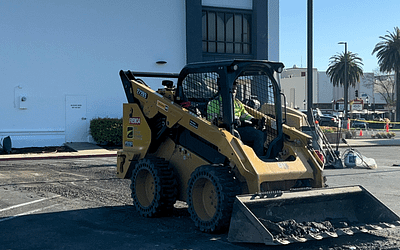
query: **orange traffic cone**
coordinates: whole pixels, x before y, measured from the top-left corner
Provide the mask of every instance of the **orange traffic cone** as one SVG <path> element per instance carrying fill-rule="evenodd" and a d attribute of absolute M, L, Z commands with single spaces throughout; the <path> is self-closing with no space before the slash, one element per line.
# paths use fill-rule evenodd
<path fill-rule="evenodd" d="M 361 136 L 359 137 L 363 136 L 363 133 L 361 129 L 360 130 L 359 136 Z"/>
<path fill-rule="evenodd" d="M 348 119 L 347 122 L 347 130 L 350 130 L 350 119 Z"/>
<path fill-rule="evenodd" d="M 386 127 L 386 132 L 389 132 L 389 124 L 387 122 Z"/>

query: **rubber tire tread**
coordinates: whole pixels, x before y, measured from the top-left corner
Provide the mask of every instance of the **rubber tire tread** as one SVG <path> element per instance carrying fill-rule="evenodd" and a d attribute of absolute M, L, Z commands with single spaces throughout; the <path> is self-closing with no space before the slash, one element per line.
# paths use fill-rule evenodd
<path fill-rule="evenodd" d="M 206 165 L 198 167 L 191 175 L 191 177 L 188 182 L 187 195 L 188 210 L 195 225 L 200 231 L 208 233 L 221 233 L 228 230 L 232 213 L 233 204 L 235 200 L 236 195 L 239 195 L 241 190 L 239 181 L 236 179 L 234 174 L 229 167 L 227 167 L 222 164 L 214 164 L 212 165 Z M 203 221 L 197 214 L 193 206 L 192 191 L 193 186 L 198 178 L 206 178 L 212 182 L 218 194 L 218 204 L 216 213 L 210 221 Z"/>
<path fill-rule="evenodd" d="M 133 203 L 137 211 L 144 217 L 158 217 L 168 215 L 172 212 L 173 208 L 177 198 L 177 183 L 173 169 L 169 165 L 168 161 L 161 158 L 155 157 L 148 157 L 138 161 L 135 165 L 136 166 L 132 172 L 130 189 L 131 187 L 131 196 L 133 199 Z M 139 201 L 136 195 L 135 183 L 135 179 L 140 170 L 145 169 L 151 173 L 154 179 L 155 191 L 154 198 L 151 203 L 148 207 L 143 206 Z"/>

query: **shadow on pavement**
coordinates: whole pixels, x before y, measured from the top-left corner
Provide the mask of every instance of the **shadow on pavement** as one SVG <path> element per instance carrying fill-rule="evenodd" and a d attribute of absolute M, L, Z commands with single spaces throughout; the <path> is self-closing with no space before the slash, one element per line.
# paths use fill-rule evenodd
<path fill-rule="evenodd" d="M 208 234 L 199 232 L 194 226 L 187 213 L 186 209 L 177 209 L 173 217 L 153 218 L 144 218 L 138 215 L 132 206 L 116 206 L 114 207 L 104 207 L 48 213 L 20 216 L 12 219 L 0 221 L 0 249 L 131 249 L 244 249 L 282 249 L 282 246 L 274 247 L 261 244 L 232 244 L 228 242 L 226 234 Z M 354 242 L 361 243 L 379 241 L 382 237 L 366 234 L 360 234 L 355 236 L 344 236 L 337 238 L 330 238 L 319 241 L 313 241 L 285 246 L 285 250 L 304 249 L 326 249 L 333 246 L 353 246 Z"/>
<path fill-rule="evenodd" d="M 104 207 L 28 215 L 20 216 L 9 219 L 0 217 L 0 249 L 116 249 L 184 249 L 194 247 L 198 242 L 204 247 L 195 247 L 198 249 L 212 249 L 213 244 L 209 241 L 210 235 L 197 231 L 187 214 L 187 209 L 176 209 L 173 217 L 155 218 L 144 218 L 139 215 L 132 206 L 117 206 L 113 207 Z"/>

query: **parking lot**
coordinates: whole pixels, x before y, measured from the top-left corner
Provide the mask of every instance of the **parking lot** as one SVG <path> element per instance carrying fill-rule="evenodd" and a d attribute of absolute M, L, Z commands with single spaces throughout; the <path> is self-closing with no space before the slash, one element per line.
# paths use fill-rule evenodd
<path fill-rule="evenodd" d="M 116 163 L 115 157 L 98 157 L 90 158 L 51 159 L 0 161 L 0 249 L 267 249 L 263 244 L 233 244 L 227 241 L 227 234 L 212 235 L 199 232 L 194 226 L 188 214 L 185 203 L 177 201 L 172 217 L 147 219 L 140 217 L 131 204 L 129 181 L 116 179 L 114 175 Z M 363 155 L 375 158 L 379 166 L 375 170 L 358 168 L 350 169 L 327 169 L 325 173 L 329 186 L 362 185 L 394 211 L 400 215 L 400 196 L 398 192 L 400 188 L 400 167 L 392 165 L 400 164 L 399 146 L 362 147 L 358 148 Z M 370 234 L 361 234 L 290 245 L 282 247 L 268 247 L 268 249 L 400 249 L 400 228 L 375 231 Z"/>

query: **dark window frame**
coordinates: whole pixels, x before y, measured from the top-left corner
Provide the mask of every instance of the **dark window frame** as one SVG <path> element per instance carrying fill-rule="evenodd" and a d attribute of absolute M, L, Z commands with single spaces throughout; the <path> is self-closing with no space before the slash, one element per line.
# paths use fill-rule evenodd
<path fill-rule="evenodd" d="M 268 60 L 268 49 L 269 45 L 268 40 L 268 0 L 253 0 L 253 4 L 252 13 L 252 37 L 251 35 L 252 43 L 252 56 L 235 54 L 204 54 L 202 51 L 202 12 L 203 8 L 208 6 L 202 6 L 202 0 L 186 0 L 186 63 L 233 59 L 247 59 Z"/>
<path fill-rule="evenodd" d="M 253 18 L 253 10 L 240 9 L 224 8 L 203 6 L 202 11 L 202 48 L 203 56 L 231 56 L 236 57 L 238 56 L 246 58 L 253 58 L 253 36 L 252 32 Z"/>

